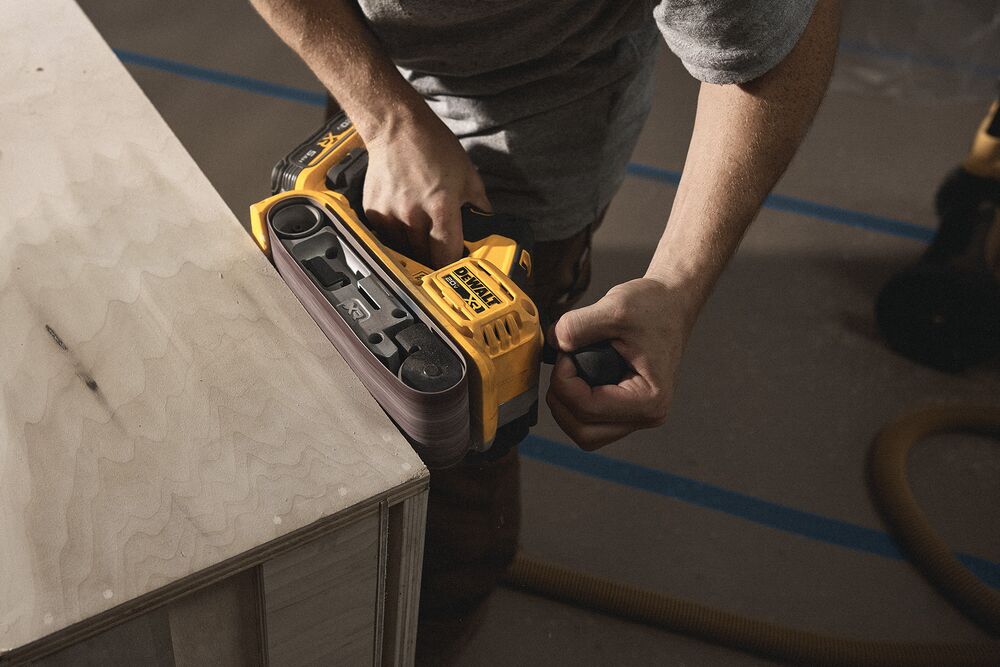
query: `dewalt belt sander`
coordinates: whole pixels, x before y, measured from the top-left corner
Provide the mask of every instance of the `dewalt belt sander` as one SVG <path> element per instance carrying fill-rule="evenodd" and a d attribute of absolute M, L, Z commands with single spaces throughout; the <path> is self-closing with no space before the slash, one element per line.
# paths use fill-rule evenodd
<path fill-rule="evenodd" d="M 539 367 L 543 340 L 537 308 L 524 291 L 532 271 L 530 229 L 513 217 L 482 212 L 466 205 L 461 209 L 466 256 L 436 271 L 385 245 L 367 225 L 361 200 L 368 159 L 362 140 L 345 114 L 338 114 L 276 165 L 272 173 L 272 196 L 251 206 L 252 235 L 296 296 L 429 467 L 454 466 L 467 455 L 497 458 L 523 439 L 537 420 Z M 609 345 L 579 351 L 573 356 L 580 374 L 592 384 L 616 383 L 628 368 Z"/>

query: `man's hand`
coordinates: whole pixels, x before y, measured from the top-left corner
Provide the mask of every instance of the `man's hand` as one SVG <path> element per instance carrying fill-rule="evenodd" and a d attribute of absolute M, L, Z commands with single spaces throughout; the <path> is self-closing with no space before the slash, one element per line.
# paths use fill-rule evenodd
<path fill-rule="evenodd" d="M 369 162 L 363 197 L 365 212 L 369 221 L 389 244 L 401 247 L 400 242 L 405 241 L 415 258 L 438 268 L 462 257 L 463 237 L 460 208 L 467 202 L 482 210 L 491 210 L 481 178 L 458 140 L 442 122 L 428 110 L 420 122 L 401 122 L 367 139 Z"/>
<path fill-rule="evenodd" d="M 275 31 L 305 61 L 351 119 L 370 151 L 363 203 L 368 218 L 390 245 L 408 245 L 415 259 L 439 267 L 462 257 L 461 205 L 469 203 L 483 210 L 490 210 L 481 179 L 458 140 L 401 75 L 367 25 L 356 2 L 352 0 L 250 0 Z"/>
<path fill-rule="evenodd" d="M 613 287 L 598 303 L 565 313 L 552 330 L 552 341 L 561 352 L 552 371 L 547 401 L 554 418 L 563 430 L 583 449 L 594 450 L 639 429 L 657 427 L 665 422 L 672 398 L 675 374 L 682 350 L 692 325 L 696 308 L 688 302 L 680 288 L 658 280 L 642 278 Z M 573 363 L 565 353 L 608 339 L 635 371 L 617 385 L 591 387 L 577 376 Z"/>
<path fill-rule="evenodd" d="M 563 353 L 588 344 L 609 339 L 636 372 L 616 386 L 590 387 L 576 375 L 572 362 L 563 354 L 553 371 L 547 401 L 558 424 L 584 449 L 596 449 L 638 429 L 663 424 L 671 401 L 676 368 L 694 319 L 766 196 L 788 164 L 817 109 L 829 77 L 836 48 L 840 0 L 819 0 L 805 32 L 787 57 L 765 75 L 741 85 L 702 85 L 691 143 L 669 220 L 644 278 L 619 285 L 593 306 L 566 313 L 555 326 L 554 341 Z"/>

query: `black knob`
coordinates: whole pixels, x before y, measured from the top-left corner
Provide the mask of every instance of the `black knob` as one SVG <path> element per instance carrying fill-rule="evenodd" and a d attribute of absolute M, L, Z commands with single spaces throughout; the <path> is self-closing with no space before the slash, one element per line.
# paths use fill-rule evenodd
<path fill-rule="evenodd" d="M 631 370 L 629 365 L 608 340 L 578 349 L 570 354 L 579 376 L 591 386 L 618 384 Z"/>

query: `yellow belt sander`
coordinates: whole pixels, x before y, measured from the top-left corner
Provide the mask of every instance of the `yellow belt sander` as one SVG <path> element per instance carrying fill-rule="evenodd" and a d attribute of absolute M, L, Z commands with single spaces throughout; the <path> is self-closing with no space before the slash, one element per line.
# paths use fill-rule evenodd
<path fill-rule="evenodd" d="M 530 229 L 513 217 L 482 212 L 467 205 L 461 209 L 466 256 L 436 271 L 387 246 L 367 227 L 361 202 L 368 157 L 361 139 L 346 116 L 339 113 L 276 165 L 272 173 L 272 196 L 251 206 L 252 234 L 262 250 L 270 256 L 281 276 L 379 403 L 430 467 L 452 466 L 472 451 L 492 459 L 522 440 L 537 420 L 538 384 L 542 338 L 538 311 L 524 290 L 532 270 Z M 620 357 L 606 346 L 577 353 L 574 359 L 581 374 L 593 384 L 614 382 L 625 372 Z"/>

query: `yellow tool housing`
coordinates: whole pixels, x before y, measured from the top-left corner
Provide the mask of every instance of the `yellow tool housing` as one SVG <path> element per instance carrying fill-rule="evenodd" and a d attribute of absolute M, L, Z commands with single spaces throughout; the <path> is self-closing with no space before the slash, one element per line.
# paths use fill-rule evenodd
<path fill-rule="evenodd" d="M 330 169 L 364 147 L 360 137 L 346 118 L 340 123 L 332 122 L 302 145 L 274 171 L 275 189 L 288 188 L 251 206 L 251 226 L 254 239 L 265 253 L 270 254 L 267 226 L 268 210 L 288 197 L 306 197 L 334 215 L 360 243 L 371 261 L 378 262 L 461 350 L 468 364 L 470 417 L 472 449 L 487 450 L 497 434 L 498 427 L 536 408 L 542 336 L 536 307 L 512 276 L 527 279 L 531 273 L 531 255 L 517 240 L 494 233 L 464 244 L 468 255 L 436 271 L 384 245 L 361 220 L 344 194 L 331 190 L 327 179 Z M 489 218 L 489 214 L 473 210 L 473 215 Z"/>

